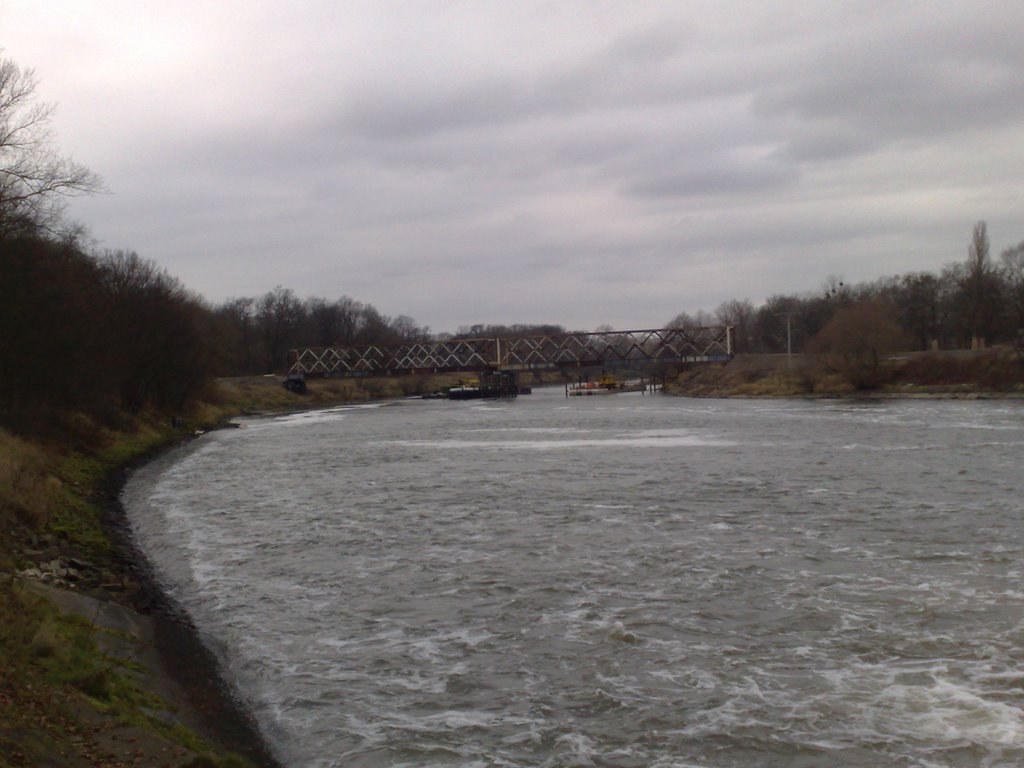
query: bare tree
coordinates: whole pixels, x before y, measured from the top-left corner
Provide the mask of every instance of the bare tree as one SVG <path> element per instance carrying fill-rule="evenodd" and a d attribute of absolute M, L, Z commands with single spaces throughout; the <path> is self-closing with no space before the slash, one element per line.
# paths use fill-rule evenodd
<path fill-rule="evenodd" d="M 394 333 L 391 327 L 391 318 L 381 314 L 373 305 L 367 304 L 362 306 L 359 321 L 359 327 L 355 341 L 360 344 L 383 344 L 396 343 L 402 341 Z"/>
<path fill-rule="evenodd" d="M 353 344 L 359 331 L 363 308 L 363 304 L 347 296 L 342 296 L 335 302 L 338 312 L 340 337 L 335 342 L 345 344 Z"/>
<path fill-rule="evenodd" d="M 255 373 L 260 371 L 260 339 L 257 326 L 257 306 L 256 299 L 251 297 L 231 298 L 215 310 L 220 328 L 219 337 L 223 370 L 233 375 Z"/>
<path fill-rule="evenodd" d="M 271 372 L 286 368 L 288 348 L 299 345 L 297 333 L 305 319 L 305 307 L 292 290 L 278 286 L 258 300 L 257 322 L 262 334 L 266 356 L 266 371 Z"/>
<path fill-rule="evenodd" d="M 183 285 L 155 262 L 143 258 L 133 251 L 106 251 L 98 259 L 102 289 L 104 326 L 103 333 L 110 347 L 105 365 L 108 375 L 115 375 L 120 391 L 122 409 L 134 414 L 149 404 L 178 414 L 208 379 L 211 366 L 203 320 L 208 311 L 197 298 L 190 295 Z"/>
<path fill-rule="evenodd" d="M 360 329 L 365 307 L 359 302 L 347 296 L 343 296 L 330 304 L 326 299 L 315 297 L 306 300 L 306 311 L 311 324 L 312 342 L 321 347 L 340 346 L 353 344 Z"/>
<path fill-rule="evenodd" d="M 823 330 L 812 339 L 809 345 L 810 351 L 818 356 L 819 361 L 825 368 L 841 375 L 858 390 L 874 388 L 883 383 L 887 375 L 887 357 L 905 347 L 906 342 L 901 329 L 890 307 L 876 302 L 862 302 L 839 307 Z"/>
<path fill-rule="evenodd" d="M 319 297 L 312 297 L 306 300 L 306 313 L 309 320 L 311 336 L 310 343 L 318 347 L 329 347 L 340 344 L 340 339 L 342 335 L 342 317 L 338 306 L 334 303 L 329 303 L 326 299 Z"/>
<path fill-rule="evenodd" d="M 754 319 L 752 337 L 754 344 L 754 351 L 776 353 L 803 350 L 807 337 L 802 320 L 805 303 L 799 297 L 791 295 L 772 295 L 758 308 Z"/>
<path fill-rule="evenodd" d="M 850 291 L 842 278 L 836 275 L 830 274 L 823 283 L 823 291 L 826 299 L 835 300 L 844 302 L 850 298 Z"/>
<path fill-rule="evenodd" d="M 925 272 L 907 274 L 900 278 L 893 291 L 892 301 L 901 325 L 912 341 L 914 349 L 925 350 L 941 340 L 940 306 L 942 285 L 935 275 Z"/>
<path fill-rule="evenodd" d="M 1010 325 L 1011 338 L 1022 339 L 1024 334 L 1024 241 L 1006 249 L 1000 255 L 1002 279 L 1006 290 L 1007 307 Z"/>
<path fill-rule="evenodd" d="M 35 100 L 37 82 L 33 70 L 21 68 L 10 59 L 0 58 L 0 234 L 23 228 L 55 229 L 66 196 L 97 191 L 101 187 L 98 177 L 83 166 L 56 153 L 49 125 L 54 109 L 53 105 Z"/>
<path fill-rule="evenodd" d="M 756 311 L 754 305 L 748 300 L 731 300 L 721 304 L 715 311 L 715 316 L 717 323 L 734 327 L 735 351 L 739 353 L 749 352 L 753 348 L 752 333 Z"/>
<path fill-rule="evenodd" d="M 696 327 L 697 323 L 689 313 L 682 311 L 665 323 L 665 327 L 670 328 L 689 328 Z"/>
<path fill-rule="evenodd" d="M 404 343 L 428 341 L 430 337 L 429 327 L 421 327 L 417 325 L 414 319 L 407 315 L 400 315 L 391 321 L 391 328 L 395 335 Z"/>

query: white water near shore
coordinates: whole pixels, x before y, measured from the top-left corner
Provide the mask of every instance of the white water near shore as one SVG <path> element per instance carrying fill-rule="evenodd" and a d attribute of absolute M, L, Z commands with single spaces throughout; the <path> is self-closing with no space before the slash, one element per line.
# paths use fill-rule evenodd
<path fill-rule="evenodd" d="M 170 590 L 190 612 L 287 765 L 298 766 L 472 765 L 477 766 L 1015 766 L 1024 762 L 1024 533 L 1024 405 L 1011 402 L 696 401 L 634 394 L 566 400 L 558 389 L 511 401 L 466 403 L 415 401 L 246 421 L 241 429 L 214 433 L 136 474 L 124 496 L 139 541 Z"/>

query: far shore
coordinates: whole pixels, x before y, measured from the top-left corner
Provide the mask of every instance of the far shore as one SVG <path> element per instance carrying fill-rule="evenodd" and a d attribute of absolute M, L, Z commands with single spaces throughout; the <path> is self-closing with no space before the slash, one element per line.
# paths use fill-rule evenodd
<path fill-rule="evenodd" d="M 791 355 L 738 355 L 726 363 L 696 364 L 683 369 L 675 379 L 666 383 L 665 391 L 670 394 L 695 397 L 728 397 L 751 398 L 776 397 L 830 399 L 1024 399 L 1024 361 L 1015 350 L 998 348 L 976 352 L 945 352 L 911 353 L 875 360 L 850 357 Z"/>

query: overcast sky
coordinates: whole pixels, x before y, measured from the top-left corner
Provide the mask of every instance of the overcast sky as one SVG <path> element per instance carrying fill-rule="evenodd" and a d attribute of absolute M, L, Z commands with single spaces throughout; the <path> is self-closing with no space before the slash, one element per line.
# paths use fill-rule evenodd
<path fill-rule="evenodd" d="M 817 291 L 830 274 L 852 282 L 912 271 L 933 271 L 965 258 L 974 222 L 987 220 L 994 254 L 1024 239 L 1024 2 L 777 2 L 622 2 L 235 0 L 122 1 L 0 0 L 0 47 L 22 67 L 35 69 L 40 99 L 58 104 L 54 127 L 60 149 L 102 176 L 109 193 L 72 202 L 71 216 L 87 225 L 100 247 L 135 249 L 212 301 L 262 294 L 280 284 L 304 296 L 349 296 L 445 332 L 474 323 L 552 322 L 574 329 L 655 327 L 682 311 L 710 310 L 732 297 L 760 302 L 773 293 Z"/>

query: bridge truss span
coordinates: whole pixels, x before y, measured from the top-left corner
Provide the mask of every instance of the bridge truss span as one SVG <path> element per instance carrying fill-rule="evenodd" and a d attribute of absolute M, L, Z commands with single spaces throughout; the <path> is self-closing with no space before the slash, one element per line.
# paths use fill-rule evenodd
<path fill-rule="evenodd" d="M 399 344 L 292 349 L 291 374 L 309 376 L 361 376 L 415 373 L 494 370 L 511 371 L 539 370 L 566 367 L 615 366 L 619 365 L 724 361 L 732 357 L 732 328 L 724 326 L 693 328 L 672 328 L 618 331 L 578 332 L 547 335 L 417 341 Z"/>

